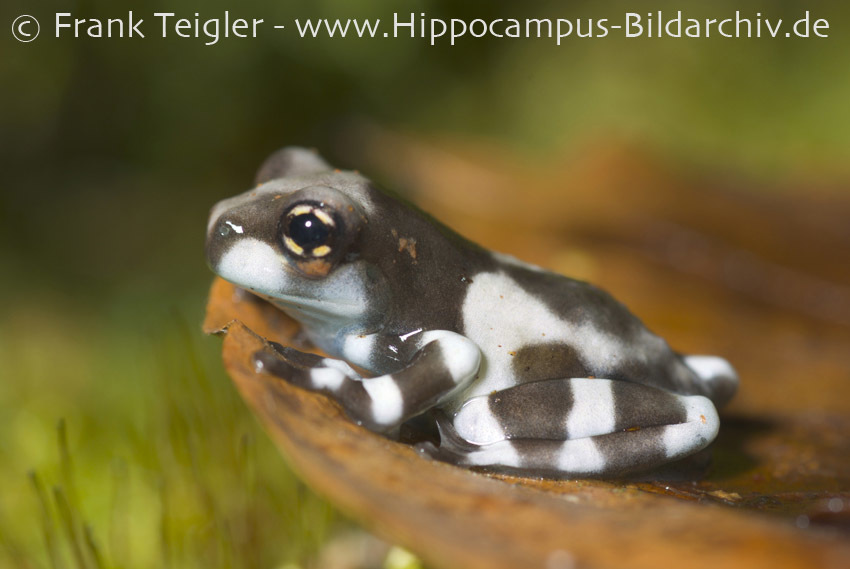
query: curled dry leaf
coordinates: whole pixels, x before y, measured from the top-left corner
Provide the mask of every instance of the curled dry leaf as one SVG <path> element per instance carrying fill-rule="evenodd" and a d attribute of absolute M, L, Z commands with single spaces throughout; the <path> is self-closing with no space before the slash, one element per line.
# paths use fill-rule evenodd
<path fill-rule="evenodd" d="M 421 458 L 411 447 L 385 439 L 351 423 L 332 400 L 294 387 L 275 377 L 254 373 L 252 354 L 269 348 L 265 339 L 291 344 L 298 325 L 264 303 L 217 278 L 212 288 L 204 330 L 224 333 L 223 356 L 226 367 L 242 396 L 261 420 L 293 467 L 317 492 L 379 534 L 416 552 L 431 566 L 447 568 L 652 568 L 670 566 L 715 569 L 719 567 L 770 567 L 774 569 L 850 566 L 847 532 L 850 495 L 847 491 L 848 421 L 799 419 L 780 422 L 747 418 L 733 419 L 716 445 L 716 454 L 737 467 L 699 482 L 540 481 L 477 473 Z"/>

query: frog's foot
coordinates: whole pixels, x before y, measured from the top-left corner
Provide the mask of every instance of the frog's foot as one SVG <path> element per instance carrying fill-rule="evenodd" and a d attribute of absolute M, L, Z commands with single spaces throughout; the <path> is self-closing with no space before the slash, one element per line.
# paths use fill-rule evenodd
<path fill-rule="evenodd" d="M 737 373 L 727 360 L 716 356 L 696 355 L 682 356 L 683 362 L 697 375 L 702 382 L 707 395 L 717 407 L 722 407 L 731 400 L 737 390 L 739 381 Z"/>
<path fill-rule="evenodd" d="M 459 436 L 454 427 L 450 418 L 442 410 L 436 410 L 434 414 L 440 437 L 439 446 L 429 441 L 417 443 L 414 448 L 422 455 L 433 459 L 454 464 L 459 464 L 463 462 L 466 455 L 479 449 L 479 445 L 472 444 Z"/>
<path fill-rule="evenodd" d="M 375 415 L 381 411 L 373 409 L 372 394 L 363 379 L 349 364 L 344 361 L 320 356 L 272 343 L 275 352 L 261 351 L 254 354 L 253 359 L 257 372 L 268 373 L 304 389 L 326 393 L 331 396 L 341 404 L 349 416 L 359 424 L 364 424 L 374 430 L 380 430 L 380 426 L 375 421 Z M 381 386 L 377 386 L 373 390 L 378 391 Z"/>
<path fill-rule="evenodd" d="M 302 352 L 296 349 L 275 343 L 271 343 L 275 353 L 265 351 L 257 352 L 253 357 L 254 364 L 258 372 L 266 372 L 286 380 L 291 383 L 300 387 L 318 391 L 337 388 L 347 380 L 360 380 L 359 374 L 344 361 L 327 358 L 314 354 Z"/>
<path fill-rule="evenodd" d="M 639 384 L 601 379 L 574 378 L 550 380 L 529 383 L 467 401 L 454 417 L 452 427 L 457 436 L 474 446 L 471 450 L 462 448 L 451 439 L 447 451 L 456 456 L 455 463 L 471 466 L 493 466 L 549 476 L 616 476 L 647 469 L 688 456 L 706 447 L 717 435 L 719 421 L 715 407 L 708 398 L 701 396 L 682 396 Z"/>
<path fill-rule="evenodd" d="M 289 347 L 274 346 L 275 352 L 263 351 L 253 355 L 257 370 L 270 373 L 306 389 L 323 392 L 333 397 L 355 421 L 374 431 L 391 431 L 407 420 L 431 408 L 450 393 L 465 386 L 475 377 L 480 361 L 480 352 L 474 344 L 464 337 L 451 332 L 430 332 L 430 335 L 405 368 L 393 373 L 375 377 L 363 378 L 344 361 L 308 354 Z"/>

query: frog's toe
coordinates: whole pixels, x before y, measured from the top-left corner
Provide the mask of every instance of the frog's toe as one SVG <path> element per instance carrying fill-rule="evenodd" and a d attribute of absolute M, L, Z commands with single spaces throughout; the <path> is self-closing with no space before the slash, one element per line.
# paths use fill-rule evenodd
<path fill-rule="evenodd" d="M 294 348 L 285 346 L 272 342 L 271 345 L 274 350 L 278 360 L 282 360 L 299 369 L 305 370 L 321 366 L 325 358 L 314 354 L 300 351 Z"/>
<path fill-rule="evenodd" d="M 419 455 L 426 458 L 456 465 L 468 464 L 467 458 L 469 451 L 455 446 L 450 443 L 446 443 L 444 439 L 438 446 L 429 441 L 417 443 L 414 448 Z"/>
<path fill-rule="evenodd" d="M 430 459 L 439 460 L 440 454 L 440 450 L 438 446 L 433 443 L 429 441 L 425 441 L 414 444 L 414 450 L 421 456 Z"/>
<path fill-rule="evenodd" d="M 292 384 L 304 387 L 308 384 L 310 372 L 310 368 L 302 362 L 288 358 L 279 353 L 274 353 L 266 351 L 258 351 L 253 356 L 253 361 L 255 369 L 258 373 L 266 373 L 285 380 Z"/>
<path fill-rule="evenodd" d="M 462 438 L 455 430 L 450 418 L 442 411 L 437 410 L 434 414 L 439 432 L 439 445 L 429 441 L 420 442 L 414 445 L 414 449 L 423 457 L 457 465 L 467 463 L 466 456 L 480 447 L 470 443 Z"/>
<path fill-rule="evenodd" d="M 314 390 L 331 389 L 336 389 L 348 378 L 354 378 L 358 376 L 347 363 L 329 358 L 324 358 L 315 354 L 302 352 L 293 348 L 272 344 L 275 352 L 263 351 L 257 352 L 253 357 L 255 367 L 258 372 L 264 372 L 286 380 L 292 384 Z"/>

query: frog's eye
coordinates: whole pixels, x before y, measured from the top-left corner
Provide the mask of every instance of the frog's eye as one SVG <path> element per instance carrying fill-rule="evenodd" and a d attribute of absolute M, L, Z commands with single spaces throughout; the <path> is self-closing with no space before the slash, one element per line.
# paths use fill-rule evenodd
<path fill-rule="evenodd" d="M 333 244 L 337 228 L 333 217 L 318 204 L 309 204 L 301 203 L 293 206 L 284 215 L 282 221 L 282 241 L 287 250 L 299 257 L 306 258 L 320 258 L 328 256 L 333 250 Z"/>
<path fill-rule="evenodd" d="M 316 185 L 302 188 L 285 196 L 275 196 L 270 202 L 274 208 L 280 207 L 276 233 L 278 246 L 286 256 L 290 268 L 300 272 L 304 277 L 317 279 L 327 276 L 340 262 L 356 258 L 355 247 L 363 220 L 359 206 L 344 193 L 336 189 L 324 186 Z M 280 203 L 277 198 L 284 198 Z"/>

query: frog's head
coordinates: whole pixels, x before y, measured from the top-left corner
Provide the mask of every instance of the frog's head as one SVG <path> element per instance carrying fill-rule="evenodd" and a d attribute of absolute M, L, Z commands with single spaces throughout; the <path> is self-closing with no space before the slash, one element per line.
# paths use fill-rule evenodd
<path fill-rule="evenodd" d="M 207 229 L 206 252 L 209 265 L 221 277 L 274 303 L 307 325 L 335 328 L 369 327 L 369 322 L 379 318 L 385 304 L 387 286 L 380 270 L 360 258 L 357 246 L 374 205 L 371 197 L 374 190 L 370 182 L 357 173 L 336 171 L 313 152 L 298 148 L 284 148 L 271 156 L 261 167 L 253 190 L 220 202 L 212 208 Z"/>

